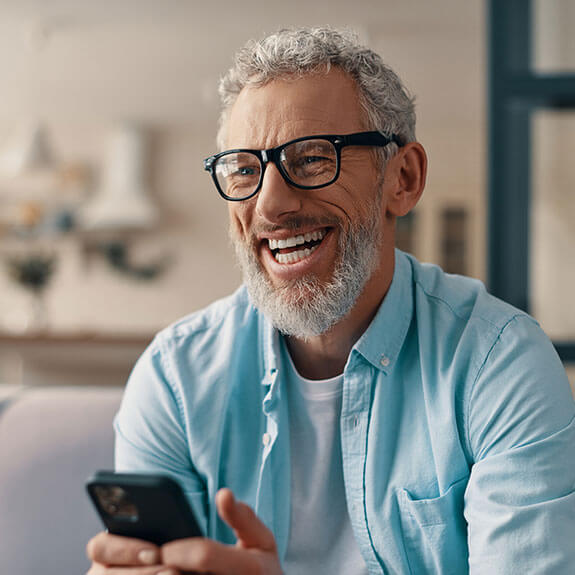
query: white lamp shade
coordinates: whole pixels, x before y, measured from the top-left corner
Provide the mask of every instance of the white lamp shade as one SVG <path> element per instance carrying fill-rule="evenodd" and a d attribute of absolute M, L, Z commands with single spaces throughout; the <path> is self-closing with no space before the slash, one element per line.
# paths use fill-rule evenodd
<path fill-rule="evenodd" d="M 35 122 L 28 122 L 21 126 L 19 130 L 15 135 L 13 140 L 0 155 L 0 171 L 3 175 L 13 177 L 41 170 L 47 170 L 53 167 L 54 161 L 52 151 L 50 147 L 45 127 L 41 123 Z"/>
<path fill-rule="evenodd" d="M 119 126 L 113 132 L 110 138 L 107 157 L 102 179 L 102 186 L 94 198 L 86 204 L 80 213 L 80 226 L 87 231 L 100 231 L 142 229 L 151 228 L 159 219 L 157 208 L 150 198 L 145 172 L 147 157 L 147 147 L 146 134 L 142 128 L 135 126 Z"/>

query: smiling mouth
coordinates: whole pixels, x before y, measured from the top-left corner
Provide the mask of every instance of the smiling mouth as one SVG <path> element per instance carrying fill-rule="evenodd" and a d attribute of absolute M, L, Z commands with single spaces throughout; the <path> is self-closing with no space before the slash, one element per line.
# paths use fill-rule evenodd
<path fill-rule="evenodd" d="M 283 239 L 268 239 L 268 246 L 276 261 L 281 264 L 292 264 L 302 260 L 310 256 L 319 246 L 328 232 L 327 228 L 311 232 L 290 237 Z"/>

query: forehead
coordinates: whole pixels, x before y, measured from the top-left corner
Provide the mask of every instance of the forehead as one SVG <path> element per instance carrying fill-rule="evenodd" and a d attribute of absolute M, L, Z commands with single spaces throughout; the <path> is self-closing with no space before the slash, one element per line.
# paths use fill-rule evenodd
<path fill-rule="evenodd" d="M 228 116 L 226 142 L 228 148 L 244 147 L 249 148 L 270 148 L 292 139 L 317 134 L 344 134 L 364 129 L 363 113 L 359 100 L 356 83 L 351 77 L 339 69 L 333 68 L 328 73 L 322 72 L 298 78 L 288 78 L 274 80 L 260 87 L 246 87 L 241 91 Z"/>

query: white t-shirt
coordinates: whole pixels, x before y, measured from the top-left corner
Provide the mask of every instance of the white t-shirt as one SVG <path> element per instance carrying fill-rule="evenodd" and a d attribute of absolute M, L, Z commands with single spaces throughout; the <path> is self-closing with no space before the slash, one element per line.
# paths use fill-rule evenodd
<path fill-rule="evenodd" d="M 368 571 L 353 534 L 346 503 L 343 474 L 341 443 L 339 427 L 343 386 L 343 374 L 332 379 L 311 381 L 300 376 L 284 346 L 286 367 L 291 371 L 288 381 L 288 398 L 290 414 L 291 472 L 291 511 L 290 532 L 284 570 L 287 575 L 367 575 Z"/>

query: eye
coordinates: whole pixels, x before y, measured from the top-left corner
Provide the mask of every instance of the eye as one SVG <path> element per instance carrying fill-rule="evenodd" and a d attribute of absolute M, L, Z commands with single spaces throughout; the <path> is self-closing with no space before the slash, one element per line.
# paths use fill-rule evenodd
<path fill-rule="evenodd" d="M 312 155 L 308 155 L 301 158 L 300 157 L 300 162 L 305 165 L 310 165 L 314 163 L 325 161 L 329 161 L 329 158 L 325 157 L 326 156 Z"/>
<path fill-rule="evenodd" d="M 222 157 L 216 166 L 216 171 L 219 176 L 228 179 L 241 179 L 259 177 L 260 169 L 260 165 L 256 157 L 251 154 L 243 153 L 235 153 Z"/>
<path fill-rule="evenodd" d="M 314 150 L 313 152 L 299 154 L 293 156 L 289 168 L 291 174 L 295 177 L 301 179 L 306 178 L 315 178 L 323 174 L 330 174 L 334 172 L 336 167 L 335 158 L 325 155 Z"/>
<path fill-rule="evenodd" d="M 249 190 L 256 187 L 260 178 L 261 168 L 258 158 L 254 154 L 243 152 L 231 152 L 219 158 L 215 168 L 215 172 L 219 188 L 228 196 L 240 198 L 249 194 Z"/>
<path fill-rule="evenodd" d="M 243 167 L 238 167 L 237 171 L 235 173 L 241 176 L 249 176 L 254 175 L 257 173 L 257 169 L 255 167 L 251 166 L 241 166 Z"/>
<path fill-rule="evenodd" d="M 331 158 L 322 155 L 314 154 L 305 154 L 293 158 L 290 168 L 293 174 L 299 177 L 311 177 L 325 170 L 331 170 L 333 164 Z"/>
<path fill-rule="evenodd" d="M 311 139 L 292 143 L 283 150 L 283 160 L 287 171 L 292 179 L 305 185 L 315 185 L 320 184 L 332 177 L 336 169 L 336 152 L 334 147 L 329 141 L 321 139 Z"/>

